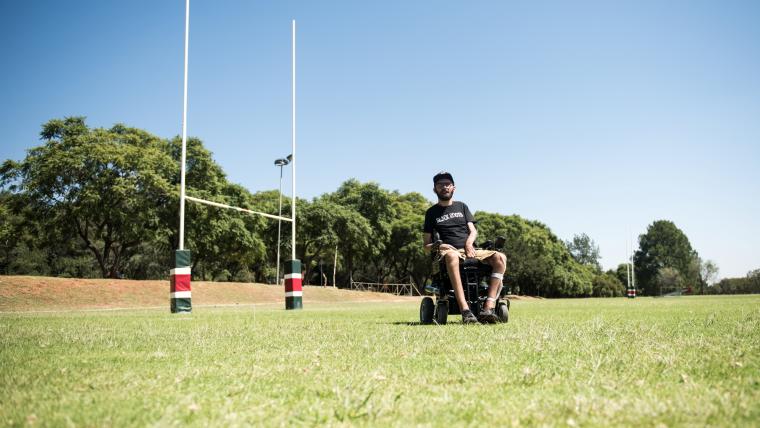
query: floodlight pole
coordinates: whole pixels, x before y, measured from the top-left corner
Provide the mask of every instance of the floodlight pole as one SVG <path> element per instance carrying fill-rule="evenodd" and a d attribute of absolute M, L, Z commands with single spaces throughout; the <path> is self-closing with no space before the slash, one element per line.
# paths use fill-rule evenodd
<path fill-rule="evenodd" d="M 278 233 L 277 250 L 276 273 L 276 279 L 275 284 L 279 284 L 279 268 L 280 258 L 281 236 L 281 225 L 282 221 L 281 218 L 278 222 Z M 282 186 L 283 166 L 285 165 L 280 165 L 279 195 L 279 201 L 278 216 L 282 216 Z"/>
<path fill-rule="evenodd" d="M 276 279 L 275 283 L 279 285 L 279 265 L 280 261 L 281 239 L 282 208 L 282 189 L 283 167 L 289 164 L 291 159 L 292 159 L 292 155 L 290 155 L 286 158 L 282 159 L 276 159 L 274 162 L 275 166 L 279 166 L 280 168 L 279 192 L 278 223 L 277 257 L 276 262 Z"/>
<path fill-rule="evenodd" d="M 175 268 L 170 270 L 170 313 L 191 313 L 191 252 L 184 249 L 186 187 L 185 183 L 186 167 L 187 123 L 188 95 L 188 69 L 190 0 L 186 0 L 184 50 L 183 110 L 182 123 L 182 137 L 180 175 L 179 239 L 178 248 L 175 252 Z"/>

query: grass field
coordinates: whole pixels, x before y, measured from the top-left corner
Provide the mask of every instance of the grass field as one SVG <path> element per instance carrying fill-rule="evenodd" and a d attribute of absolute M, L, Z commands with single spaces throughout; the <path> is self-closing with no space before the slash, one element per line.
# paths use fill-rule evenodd
<path fill-rule="evenodd" d="M 756 426 L 760 425 L 760 296 L 738 297 L 704 297 L 514 301 L 510 324 L 463 326 L 455 316 L 447 326 L 416 326 L 418 302 L 396 303 L 307 304 L 305 310 L 287 312 L 278 308 L 202 308 L 189 315 L 171 315 L 165 310 L 0 314 L 0 425 L 64 426 L 68 425 L 105 426 L 266 425 L 466 426 L 470 425 L 511 426 Z"/>

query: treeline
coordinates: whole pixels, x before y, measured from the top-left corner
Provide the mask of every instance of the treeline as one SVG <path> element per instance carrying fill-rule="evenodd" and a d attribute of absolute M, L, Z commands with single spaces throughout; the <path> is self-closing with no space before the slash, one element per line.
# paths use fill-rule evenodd
<path fill-rule="evenodd" d="M 760 293 L 760 269 L 750 271 L 745 277 L 735 278 L 725 278 L 705 289 L 705 294 L 755 294 Z"/>
<path fill-rule="evenodd" d="M 52 120 L 42 126 L 42 145 L 30 149 L 22 161 L 5 160 L 0 170 L 0 274 L 147 279 L 166 278 L 178 243 L 178 222 L 180 138 L 165 140 L 139 129 L 116 125 L 109 129 L 89 128 L 81 117 Z M 426 284 L 432 273 L 431 257 L 422 250 L 422 226 L 425 210 L 433 203 L 418 192 L 404 194 L 352 179 L 343 183 L 337 190 L 310 200 L 298 200 L 296 252 L 305 269 L 305 282 L 317 285 L 326 277 L 330 285 L 346 287 L 353 281 Z M 595 296 L 620 296 L 624 295 L 625 270 L 601 272 L 597 245 L 583 233 L 567 243 L 557 238 L 545 224 L 518 216 L 476 211 L 480 241 L 505 236 L 508 264 L 505 285 L 518 293 L 554 297 Z M 192 250 L 194 280 L 274 282 L 276 273 L 277 220 L 187 202 L 185 247 Z M 228 180 L 199 139 L 190 138 L 187 147 L 187 189 L 192 196 L 277 215 L 279 192 L 269 190 L 253 194 Z M 283 223 L 281 252 L 283 261 L 291 255 L 290 223 Z M 283 213 L 291 212 L 288 198 L 284 198 Z M 657 287 L 643 288 L 647 294 L 657 294 Z M 687 252 L 691 258 L 695 253 L 689 247 Z"/>
<path fill-rule="evenodd" d="M 698 294 L 743 294 L 760 292 L 760 270 L 750 271 L 745 278 L 726 278 L 716 282 L 719 269 L 716 263 L 710 260 L 703 260 L 692 247 L 686 235 L 672 221 L 658 220 L 649 225 L 646 232 L 639 236 L 639 248 L 634 255 L 634 260 L 637 288 L 641 294 L 655 296 L 673 293 Z M 626 276 L 625 265 L 620 265 L 617 272 L 621 279 Z"/>

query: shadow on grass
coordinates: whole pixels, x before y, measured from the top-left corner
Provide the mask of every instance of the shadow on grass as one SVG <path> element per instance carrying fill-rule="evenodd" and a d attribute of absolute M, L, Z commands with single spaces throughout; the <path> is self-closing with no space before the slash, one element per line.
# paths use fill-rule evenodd
<path fill-rule="evenodd" d="M 386 324 L 395 325 L 416 326 L 437 326 L 438 324 L 434 322 L 435 323 L 427 324 L 423 324 L 418 321 L 413 322 L 409 322 L 397 321 L 396 322 L 384 323 Z M 454 324 L 462 324 L 458 322 L 453 322 L 455 323 L 447 323 L 443 325 Z"/>

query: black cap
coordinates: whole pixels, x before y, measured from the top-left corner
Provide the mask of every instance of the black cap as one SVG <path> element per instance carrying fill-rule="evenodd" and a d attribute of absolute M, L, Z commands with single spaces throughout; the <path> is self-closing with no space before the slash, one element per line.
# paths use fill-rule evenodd
<path fill-rule="evenodd" d="M 451 173 L 445 171 L 441 171 L 434 176 L 433 179 L 434 184 L 436 184 L 439 180 L 444 179 L 448 179 L 453 183 L 455 182 Z"/>

